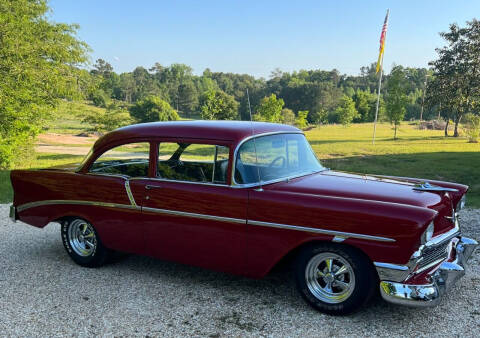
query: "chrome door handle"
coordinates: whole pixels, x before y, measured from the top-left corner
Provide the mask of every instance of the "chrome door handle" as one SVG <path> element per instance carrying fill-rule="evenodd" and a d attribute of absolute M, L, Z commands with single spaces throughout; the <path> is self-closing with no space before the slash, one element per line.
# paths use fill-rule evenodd
<path fill-rule="evenodd" d="M 145 189 L 149 190 L 154 189 L 160 189 L 163 187 L 156 185 L 147 185 L 146 184 Z"/>

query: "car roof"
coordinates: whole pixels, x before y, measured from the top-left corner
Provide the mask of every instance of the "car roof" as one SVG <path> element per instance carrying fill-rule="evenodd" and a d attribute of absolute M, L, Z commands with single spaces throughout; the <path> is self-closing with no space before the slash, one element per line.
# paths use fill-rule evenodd
<path fill-rule="evenodd" d="M 181 121 L 159 122 L 142 123 L 128 126 L 117 129 L 109 133 L 98 139 L 94 146 L 94 149 L 102 148 L 106 145 L 112 143 L 117 143 L 123 140 L 138 138 L 150 138 L 161 137 L 184 138 L 202 139 L 217 140 L 239 142 L 247 137 L 266 133 L 283 132 L 291 132 L 296 133 L 301 132 L 299 129 L 288 125 L 262 122 L 238 121 L 227 121 L 195 120 L 193 121 Z"/>

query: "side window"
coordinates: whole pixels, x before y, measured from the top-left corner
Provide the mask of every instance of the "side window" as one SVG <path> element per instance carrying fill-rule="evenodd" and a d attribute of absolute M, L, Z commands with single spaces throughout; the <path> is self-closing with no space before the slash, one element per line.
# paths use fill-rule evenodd
<path fill-rule="evenodd" d="M 111 149 L 102 154 L 90 167 L 89 172 L 94 173 L 117 175 L 123 175 L 131 177 L 148 177 L 149 157 L 149 152 L 150 148 L 149 143 L 145 142 L 139 143 L 132 143 L 119 146 Z"/>
<path fill-rule="evenodd" d="M 229 158 L 229 148 L 224 146 L 216 145 L 180 143 L 164 142 L 159 145 L 159 153 L 157 169 L 157 176 L 161 178 L 172 180 L 221 184 L 227 184 L 227 173 Z"/>

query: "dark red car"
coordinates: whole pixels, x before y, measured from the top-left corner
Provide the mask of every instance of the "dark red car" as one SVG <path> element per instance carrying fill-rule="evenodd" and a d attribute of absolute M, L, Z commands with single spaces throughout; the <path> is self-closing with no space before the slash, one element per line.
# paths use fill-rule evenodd
<path fill-rule="evenodd" d="M 140 124 L 118 129 L 99 139 L 80 166 L 56 167 L 44 170 L 15 170 L 10 174 L 15 196 L 10 216 L 37 227 L 43 227 L 50 222 L 61 222 L 63 244 L 71 258 L 81 266 L 94 267 L 102 265 L 114 250 L 150 256 L 256 278 L 263 277 L 283 259 L 293 259 L 298 289 L 306 301 L 319 310 L 331 314 L 347 314 L 364 305 L 378 288 L 385 300 L 398 304 L 428 306 L 437 304 L 441 296 L 464 272 L 464 264 L 478 244 L 474 240 L 461 236 L 456 212 L 463 206 L 467 185 L 405 178 L 357 175 L 329 170 L 320 164 L 302 132 L 294 127 L 267 123 L 194 121 Z"/>

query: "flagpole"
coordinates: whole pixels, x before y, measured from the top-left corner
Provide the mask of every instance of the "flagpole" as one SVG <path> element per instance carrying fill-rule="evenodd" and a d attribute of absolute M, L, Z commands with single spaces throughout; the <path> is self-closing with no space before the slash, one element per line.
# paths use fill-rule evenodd
<path fill-rule="evenodd" d="M 373 136 L 372 140 L 372 144 L 375 144 L 376 130 L 376 126 L 378 118 L 379 104 L 380 99 L 381 85 L 383 74 L 383 65 L 384 51 L 386 36 L 386 32 L 388 23 L 389 9 L 387 9 L 384 24 L 382 28 L 382 30 L 380 42 L 380 54 L 379 59 L 377 62 L 377 73 L 379 69 L 380 68 L 380 74 L 379 78 L 377 98 L 376 107 Z M 379 67 L 378 63 L 379 62 L 380 63 L 380 67 Z"/>
<path fill-rule="evenodd" d="M 378 92 L 377 97 L 376 108 L 374 124 L 374 130 L 373 135 L 372 144 L 375 144 L 376 130 L 376 126 L 378 117 L 379 105 L 380 95 L 381 85 L 383 73 L 383 58 L 384 54 L 382 54 L 380 69 L 380 73 L 378 87 Z"/>

